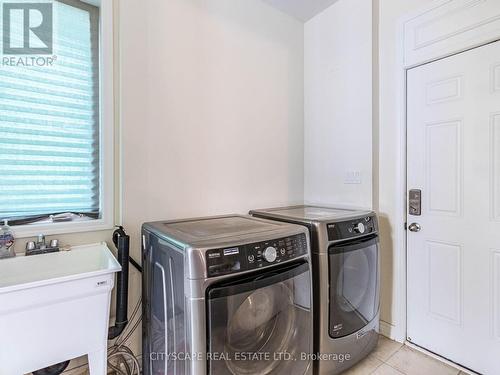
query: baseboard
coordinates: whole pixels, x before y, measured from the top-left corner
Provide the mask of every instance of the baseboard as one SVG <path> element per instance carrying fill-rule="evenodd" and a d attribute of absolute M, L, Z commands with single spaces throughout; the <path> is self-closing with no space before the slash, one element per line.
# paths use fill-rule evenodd
<path fill-rule="evenodd" d="M 379 325 L 380 334 L 387 337 L 391 339 L 393 339 L 393 333 L 395 328 L 394 325 L 391 324 L 384 321 L 380 320 L 380 327 Z"/>
<path fill-rule="evenodd" d="M 406 340 L 406 332 L 405 332 L 403 327 L 402 326 L 398 326 L 394 324 L 389 323 L 381 319 L 380 324 L 380 334 L 391 339 L 392 340 L 399 342 L 403 344 Z"/>

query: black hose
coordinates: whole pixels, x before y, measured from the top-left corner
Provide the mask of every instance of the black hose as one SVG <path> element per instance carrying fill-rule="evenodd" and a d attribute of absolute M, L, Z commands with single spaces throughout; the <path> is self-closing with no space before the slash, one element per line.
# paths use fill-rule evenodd
<path fill-rule="evenodd" d="M 130 262 L 136 269 L 138 271 L 141 273 L 142 273 L 142 266 L 137 263 L 139 262 L 137 262 L 131 257 L 129 257 Z"/>
<path fill-rule="evenodd" d="M 62 373 L 68 366 L 70 362 L 69 360 L 64 362 L 63 362 L 35 371 L 31 374 L 35 375 L 58 375 Z"/>
<path fill-rule="evenodd" d="M 122 226 L 113 233 L 113 241 L 118 250 L 118 261 L 123 269 L 118 273 L 117 278 L 116 310 L 116 316 L 115 325 L 109 328 L 108 335 L 108 340 L 114 339 L 122 333 L 128 323 L 127 311 L 128 307 L 128 290 L 129 268 L 129 237 L 124 230 Z"/>

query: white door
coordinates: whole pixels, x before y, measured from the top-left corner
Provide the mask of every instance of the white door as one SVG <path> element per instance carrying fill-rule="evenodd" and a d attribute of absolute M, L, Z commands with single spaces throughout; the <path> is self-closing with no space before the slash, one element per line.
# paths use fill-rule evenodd
<path fill-rule="evenodd" d="M 407 188 L 421 190 L 422 211 L 420 216 L 409 215 L 413 208 L 408 207 L 408 225 L 415 222 L 421 226 L 420 231 L 408 231 L 408 339 L 418 345 L 472 370 L 485 374 L 500 375 L 500 41 L 413 69 L 408 72 L 407 101 L 408 153 Z"/>

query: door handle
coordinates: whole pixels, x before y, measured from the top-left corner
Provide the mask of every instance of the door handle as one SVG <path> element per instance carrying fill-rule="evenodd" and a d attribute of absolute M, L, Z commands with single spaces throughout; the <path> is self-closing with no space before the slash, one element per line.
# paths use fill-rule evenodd
<path fill-rule="evenodd" d="M 410 230 L 408 231 L 414 232 L 418 232 L 422 229 L 421 228 L 420 224 L 416 223 L 411 223 L 408 228 Z"/>

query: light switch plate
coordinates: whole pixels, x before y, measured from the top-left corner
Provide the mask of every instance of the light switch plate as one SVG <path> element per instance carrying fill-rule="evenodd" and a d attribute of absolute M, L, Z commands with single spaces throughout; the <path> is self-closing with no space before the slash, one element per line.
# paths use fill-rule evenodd
<path fill-rule="evenodd" d="M 361 172 L 359 171 L 346 171 L 344 177 L 344 184 L 360 184 L 362 183 Z"/>

